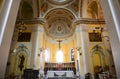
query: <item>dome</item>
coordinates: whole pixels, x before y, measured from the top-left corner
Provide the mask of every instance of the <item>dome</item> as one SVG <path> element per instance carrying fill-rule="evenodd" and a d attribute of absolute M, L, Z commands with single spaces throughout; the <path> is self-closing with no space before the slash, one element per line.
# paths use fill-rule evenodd
<path fill-rule="evenodd" d="M 54 38 L 65 38 L 71 36 L 73 34 L 75 27 L 73 26 L 74 16 L 72 15 L 73 14 L 68 11 L 64 9 L 57 9 L 50 11 L 46 16 L 46 20 L 47 22 L 45 26 L 45 32 L 46 32 L 48 36 L 50 36 Z"/>

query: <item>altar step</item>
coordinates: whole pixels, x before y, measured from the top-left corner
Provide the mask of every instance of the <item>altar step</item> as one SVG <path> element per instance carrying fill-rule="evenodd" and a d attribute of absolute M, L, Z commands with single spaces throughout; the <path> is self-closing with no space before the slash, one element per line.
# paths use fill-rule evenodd
<path fill-rule="evenodd" d="M 67 77 L 52 77 L 50 78 L 47 79 L 75 79 L 77 78 Z"/>

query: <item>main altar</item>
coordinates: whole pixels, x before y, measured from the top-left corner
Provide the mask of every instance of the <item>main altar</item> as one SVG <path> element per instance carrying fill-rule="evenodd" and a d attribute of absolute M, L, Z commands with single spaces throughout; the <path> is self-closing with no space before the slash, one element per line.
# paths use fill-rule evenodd
<path fill-rule="evenodd" d="M 67 78 L 74 78 L 74 77 L 76 73 L 75 63 L 74 62 L 70 62 L 68 63 L 45 63 L 44 73 L 49 79 L 53 78 L 57 79 L 60 78 L 64 78 L 62 77 Z"/>

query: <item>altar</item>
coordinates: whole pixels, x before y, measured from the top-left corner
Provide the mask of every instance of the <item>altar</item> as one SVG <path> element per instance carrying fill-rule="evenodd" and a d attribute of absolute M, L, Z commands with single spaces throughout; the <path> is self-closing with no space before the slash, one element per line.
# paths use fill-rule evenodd
<path fill-rule="evenodd" d="M 48 78 L 57 77 L 69 77 L 73 78 L 74 76 L 74 72 L 72 71 L 47 71 L 47 76 Z"/>

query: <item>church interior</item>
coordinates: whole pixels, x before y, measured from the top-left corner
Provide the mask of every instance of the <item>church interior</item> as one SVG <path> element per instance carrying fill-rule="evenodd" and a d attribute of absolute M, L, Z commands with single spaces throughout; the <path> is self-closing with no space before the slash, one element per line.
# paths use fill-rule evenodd
<path fill-rule="evenodd" d="M 120 57 L 120 38 L 119 34 L 120 28 L 116 26 L 120 26 L 120 14 L 119 16 L 120 8 L 120 0 L 62 0 L 7 0 L 9 1 L 4 0 L 0 0 L 0 58 L 0 79 L 119 79 L 120 77 L 120 61 L 119 63 Z"/>

